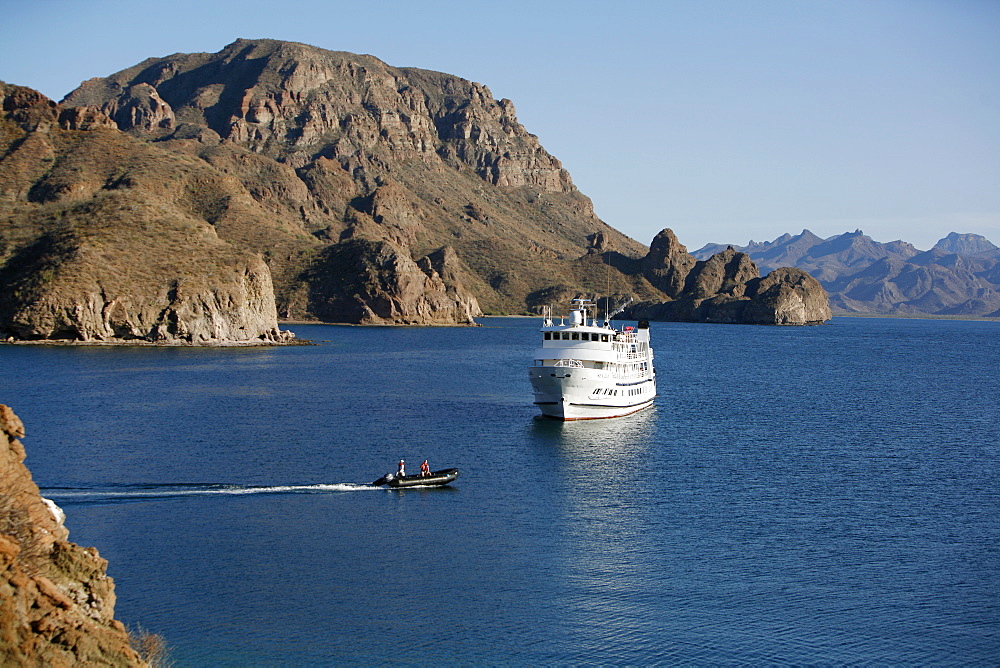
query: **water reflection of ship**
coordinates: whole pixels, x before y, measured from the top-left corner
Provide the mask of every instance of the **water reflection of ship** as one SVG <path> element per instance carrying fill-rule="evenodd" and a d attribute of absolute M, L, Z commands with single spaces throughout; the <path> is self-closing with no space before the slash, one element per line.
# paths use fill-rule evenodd
<path fill-rule="evenodd" d="M 544 416 L 567 421 L 619 417 L 631 414 L 651 406 L 656 395 L 655 374 L 648 321 L 639 321 L 638 327 L 628 326 L 616 331 L 611 325 L 612 313 L 599 325 L 596 316 L 596 305 L 589 300 L 573 299 L 568 325 L 564 318 L 556 325 L 547 309 L 541 330 L 543 339 L 542 346 L 536 350 L 528 375 L 534 391 L 534 402 Z"/>
<path fill-rule="evenodd" d="M 538 444 L 556 448 L 581 467 L 580 474 L 603 462 L 614 462 L 616 466 L 639 461 L 648 455 L 653 438 L 657 416 L 656 411 L 642 411 L 618 420 L 576 421 L 560 421 L 541 419 L 533 419 L 528 428 L 529 437 Z"/>

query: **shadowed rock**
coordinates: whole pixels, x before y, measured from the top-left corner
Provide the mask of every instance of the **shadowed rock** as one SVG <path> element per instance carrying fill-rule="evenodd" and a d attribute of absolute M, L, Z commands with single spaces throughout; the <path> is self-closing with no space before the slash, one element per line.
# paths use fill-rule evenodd
<path fill-rule="evenodd" d="M 646 301 L 635 304 L 626 311 L 629 316 L 636 319 L 701 322 L 789 325 L 815 324 L 824 322 L 832 317 L 827 294 L 820 283 L 801 270 L 788 268 L 777 269 L 761 279 L 756 265 L 749 256 L 730 247 L 702 261 L 696 261 L 677 240 L 672 231 L 667 228 L 657 235 L 646 258 L 642 262 L 644 276 L 673 298 L 665 301 Z"/>

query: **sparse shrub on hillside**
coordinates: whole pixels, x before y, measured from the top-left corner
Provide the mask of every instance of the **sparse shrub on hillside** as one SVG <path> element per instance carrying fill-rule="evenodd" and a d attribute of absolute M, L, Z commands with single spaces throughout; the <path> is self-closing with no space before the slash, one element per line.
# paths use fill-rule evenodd
<path fill-rule="evenodd" d="M 173 661 L 169 658 L 169 648 L 164 637 L 160 634 L 150 632 L 139 626 L 128 628 L 128 636 L 130 645 L 140 656 L 146 662 L 153 668 L 167 668 L 173 665 Z"/>

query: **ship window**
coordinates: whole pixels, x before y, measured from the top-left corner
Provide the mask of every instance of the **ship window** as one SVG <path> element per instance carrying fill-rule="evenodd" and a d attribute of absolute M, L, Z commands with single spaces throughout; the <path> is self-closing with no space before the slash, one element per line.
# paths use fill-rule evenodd
<path fill-rule="evenodd" d="M 590 334 L 585 332 L 581 334 L 581 339 L 585 341 L 589 341 L 590 339 Z"/>
<path fill-rule="evenodd" d="M 572 340 L 579 340 L 579 333 L 577 332 L 573 332 L 572 335 Z"/>
<path fill-rule="evenodd" d="M 609 337 L 607 334 L 603 334 L 602 336 L 601 334 L 601 341 L 604 342 L 609 342 Z"/>
<path fill-rule="evenodd" d="M 551 332 L 545 332 L 544 335 L 544 340 L 551 340 Z"/>

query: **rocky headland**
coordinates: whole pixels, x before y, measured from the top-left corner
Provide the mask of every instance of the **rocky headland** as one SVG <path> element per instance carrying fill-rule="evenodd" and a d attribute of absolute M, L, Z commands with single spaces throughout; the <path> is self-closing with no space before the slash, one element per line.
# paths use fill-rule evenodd
<path fill-rule="evenodd" d="M 777 269 L 762 277 L 751 257 L 730 247 L 703 260 L 696 260 L 677 239 L 672 230 L 666 228 L 654 238 L 649 252 L 642 261 L 643 275 L 667 296 L 667 300 L 642 302 L 632 305 L 626 312 L 635 319 L 702 322 L 781 325 L 818 324 L 829 320 L 832 316 L 827 295 L 821 284 L 804 271 L 786 267 Z"/>
<path fill-rule="evenodd" d="M 656 252 L 603 223 L 562 166 L 518 121 L 512 101 L 495 99 L 486 86 L 443 73 L 390 66 L 376 58 L 274 40 L 237 40 L 217 53 L 180 54 L 148 60 L 110 76 L 86 81 L 58 104 L 27 88 L 0 84 L 0 339 L 202 344 L 286 342 L 279 320 L 365 324 L 472 325 L 479 314 L 529 314 L 570 294 L 599 294 L 651 303 L 681 302 L 677 287 L 687 289 L 686 259 L 663 267 Z M 739 294 L 725 291 L 727 303 L 752 299 L 767 290 L 796 295 L 814 288 L 800 276 L 785 277 L 779 287 L 756 283 Z M 661 308 L 661 316 L 713 320 L 703 285 L 688 307 Z M 729 305 L 726 318 L 741 318 L 744 311 Z M 751 308 L 746 317 L 768 320 Z"/>
<path fill-rule="evenodd" d="M 107 563 L 94 548 L 83 548 L 69 541 L 62 511 L 53 503 L 43 498 L 23 462 L 26 455 L 20 439 L 26 434 L 22 422 L 8 406 L 0 405 L 0 664 L 14 666 L 44 666 L 65 667 L 82 665 L 127 666 L 147 665 L 132 646 L 126 628 L 114 618 L 115 594 L 113 581 L 106 574 Z"/>

